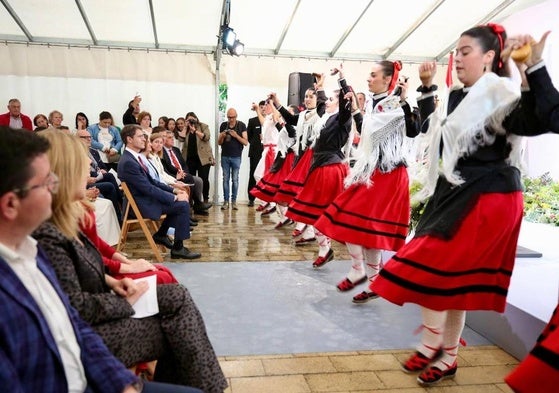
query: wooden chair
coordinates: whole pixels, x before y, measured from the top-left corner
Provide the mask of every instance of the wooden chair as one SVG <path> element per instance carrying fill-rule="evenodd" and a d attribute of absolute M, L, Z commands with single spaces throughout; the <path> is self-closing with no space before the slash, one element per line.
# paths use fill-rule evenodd
<path fill-rule="evenodd" d="M 157 245 L 153 239 L 152 234 L 158 230 L 159 224 L 167 215 L 162 215 L 158 221 L 143 218 L 139 209 L 126 183 L 122 181 L 121 186 L 122 190 L 127 201 L 125 211 L 123 215 L 123 222 L 119 241 L 117 247 L 117 251 L 121 251 L 126 244 L 127 236 L 131 226 L 135 226 L 139 225 L 145 236 L 153 252 L 155 257 L 158 262 L 164 262 L 161 253 L 166 251 L 165 247 L 161 245 Z M 136 218 L 129 218 L 130 207 L 132 210 Z"/>

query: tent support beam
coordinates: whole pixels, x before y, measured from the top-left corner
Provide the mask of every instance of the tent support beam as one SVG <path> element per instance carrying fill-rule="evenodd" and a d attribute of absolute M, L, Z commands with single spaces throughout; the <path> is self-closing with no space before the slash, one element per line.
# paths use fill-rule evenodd
<path fill-rule="evenodd" d="M 388 51 L 384 55 L 385 60 L 416 30 L 446 1 L 444 0 L 438 0 L 436 4 L 435 4 L 422 16 L 404 33 Z"/>
<path fill-rule="evenodd" d="M 364 15 L 368 10 L 374 1 L 375 0 L 370 0 L 368 4 L 364 9 L 359 16 L 352 25 L 346 31 L 342 36 L 338 42 L 334 47 L 330 53 L 330 57 L 334 57 L 336 53 L 346 39 L 360 21 Z"/>
<path fill-rule="evenodd" d="M 3 4 L 7 11 L 14 20 L 18 26 L 22 31 L 30 42 L 33 42 L 34 40 L 33 36 L 31 34 L 10 4 L 9 4 L 8 0 L 0 0 L 1 3 Z"/>
<path fill-rule="evenodd" d="M 292 23 L 293 20 L 301 3 L 301 0 L 298 0 L 292 12 L 288 21 L 284 27 L 275 49 L 274 52 L 276 55 L 280 53 L 279 52 Z"/>
<path fill-rule="evenodd" d="M 149 0 L 150 18 L 151 16 L 152 27 L 153 31 L 155 48 L 159 49 L 159 44 L 157 32 L 155 17 L 154 13 L 153 0 Z"/>
<path fill-rule="evenodd" d="M 81 15 L 85 25 L 91 37 L 93 44 L 94 45 L 98 45 L 98 42 L 94 32 L 91 25 L 89 21 L 86 13 L 80 0 L 75 0 L 75 2 Z"/>

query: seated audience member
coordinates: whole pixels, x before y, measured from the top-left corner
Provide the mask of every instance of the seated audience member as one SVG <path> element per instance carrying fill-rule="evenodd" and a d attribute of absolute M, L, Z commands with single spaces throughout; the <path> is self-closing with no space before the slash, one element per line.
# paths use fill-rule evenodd
<path fill-rule="evenodd" d="M 160 175 L 159 169 L 157 168 L 157 164 L 152 158 L 152 148 L 151 137 L 156 134 L 152 134 L 148 139 L 146 134 L 146 148 L 142 152 L 147 161 L 148 165 L 147 166 L 149 176 L 157 182 L 161 183 L 164 185 L 168 185 L 172 187 L 175 194 L 187 192 L 187 185 L 181 182 L 176 182 L 172 184 L 168 184 Z M 198 225 L 196 220 L 190 217 L 190 226 L 191 228 Z M 158 128 L 162 129 L 162 127 L 155 127 L 154 130 Z M 171 176 L 166 174 L 163 170 L 166 176 Z"/>
<path fill-rule="evenodd" d="M 102 196 L 108 199 L 112 202 L 120 222 L 122 219 L 122 195 L 119 189 L 119 186 L 113 174 L 109 173 L 106 166 L 102 161 L 97 150 L 92 148 L 92 138 L 88 131 L 84 129 L 77 131 L 77 135 L 87 148 L 87 153 L 90 160 L 90 173 L 87 184 L 87 188 L 95 186 L 100 190 Z"/>
<path fill-rule="evenodd" d="M 108 111 L 104 111 L 99 114 L 99 122 L 88 127 L 87 130 L 92 138 L 91 145 L 94 149 L 98 150 L 102 161 L 105 163 L 114 163 L 118 162 L 123 144 L 118 129 L 111 125 L 112 121 L 112 116 Z"/>
<path fill-rule="evenodd" d="M 51 143 L 47 154 L 52 172 L 60 179 L 59 192 L 52 198 L 52 218 L 41 225 L 33 234 L 49 258 L 63 289 L 68 295 L 71 303 L 101 337 L 112 353 L 128 367 L 139 363 L 158 359 L 154 380 L 194 386 L 208 393 L 222 393 L 227 384 L 207 335 L 202 317 L 186 288 L 179 284 L 156 285 L 159 314 L 138 319 L 132 317 L 134 313 L 132 294 L 136 291 L 143 292 L 148 288 L 146 283 L 136 283 L 128 278 L 117 280 L 104 273 L 103 259 L 94 245 L 79 229 L 79 222 L 84 216 L 83 198 L 87 179 L 88 163 L 84 147 L 76 138 L 57 132 L 45 131 L 42 135 Z M 139 129 L 139 136 L 143 139 L 143 135 Z"/>
<path fill-rule="evenodd" d="M 145 134 L 149 136 L 152 132 L 151 122 L 152 118 L 150 113 L 146 111 L 143 111 L 139 113 L 138 118 L 138 123 Z"/>
<path fill-rule="evenodd" d="M 95 187 L 91 187 L 86 189 L 86 198 L 89 202 L 93 203 L 95 208 L 96 228 L 98 236 L 102 238 L 107 243 L 110 245 L 114 245 L 118 244 L 120 237 L 120 226 L 119 219 L 112 203 L 110 200 L 100 197 L 100 191 Z"/>
<path fill-rule="evenodd" d="M 174 118 L 168 118 L 167 122 L 165 126 L 165 129 L 174 133 L 176 126 L 176 122 Z"/>
<path fill-rule="evenodd" d="M 78 130 L 86 130 L 89 126 L 89 122 L 88 118 L 85 113 L 81 112 L 76 113 L 75 122 L 75 129 L 73 130 L 73 134 L 76 134 Z"/>
<path fill-rule="evenodd" d="M 0 354 L 0 385 L 3 392 L 33 393 L 38 392 L 151 393 L 201 393 L 198 389 L 148 382 L 144 384 L 125 367 L 107 348 L 100 337 L 80 317 L 64 293 L 46 254 L 29 235 L 33 230 L 50 217 L 52 195 L 58 191 L 58 179 L 50 170 L 49 160 L 46 153 L 49 147 L 48 141 L 36 134 L 23 130 L 0 127 L 0 165 L 3 169 L 3 175 L 0 180 L 0 330 L 2 344 Z M 137 298 L 137 294 L 130 293 L 130 299 Z"/>
<path fill-rule="evenodd" d="M 117 279 L 121 279 L 127 277 L 135 279 L 152 275 L 157 275 L 157 284 L 163 284 L 178 283 L 171 271 L 163 265 L 153 264 L 144 259 L 129 259 L 123 254 L 117 251 L 98 236 L 95 224 L 96 220 L 94 208 L 90 203 L 83 201 L 84 207 L 84 216 L 80 220 L 80 230 L 91 240 L 102 256 L 104 265 L 106 266 L 111 276 Z"/>
<path fill-rule="evenodd" d="M 127 109 L 123 115 L 122 119 L 123 121 L 123 125 L 134 124 L 138 124 L 137 119 L 137 117 L 140 112 L 140 107 L 141 97 L 138 95 L 136 95 L 133 100 L 130 101 Z"/>
<path fill-rule="evenodd" d="M 161 116 L 158 120 L 158 126 L 166 128 L 166 125 L 169 119 L 167 116 Z"/>
<path fill-rule="evenodd" d="M 33 118 L 33 123 L 35 127 L 34 131 L 39 131 L 47 129 L 49 125 L 48 122 L 48 118 L 43 114 L 38 114 Z"/>
<path fill-rule="evenodd" d="M 33 129 L 32 124 L 30 118 L 21 112 L 21 104 L 18 98 L 13 98 L 9 100 L 7 107 L 9 112 L 0 115 L 0 126 L 7 126 L 15 129 L 19 129 L 23 128 L 32 131 Z"/>
<path fill-rule="evenodd" d="M 128 125 L 123 128 L 121 135 L 126 147 L 118 166 L 118 175 L 121 181 L 126 182 L 143 216 L 153 220 L 158 220 L 162 214 L 167 214 L 159 229 L 153 236 L 154 241 L 171 249 L 171 258 L 179 258 L 194 259 L 199 258 L 201 254 L 188 250 L 182 242 L 190 237 L 190 227 L 189 223 L 190 209 L 187 193 L 178 193 L 174 195 L 173 188 L 153 179 L 149 174 L 147 159 L 140 153 L 145 149 L 146 143 L 145 135 L 140 126 L 136 125 Z M 176 228 L 173 244 L 166 234 L 170 227 Z"/>
<path fill-rule="evenodd" d="M 191 198 L 194 203 L 193 206 L 194 213 L 204 215 L 208 215 L 207 211 L 212 205 L 211 203 L 203 201 L 203 181 L 200 177 L 192 175 L 178 148 L 174 146 L 174 138 L 173 133 L 169 131 L 165 131 L 164 146 L 163 150 L 162 161 L 164 168 L 167 173 L 188 184 L 193 184 Z"/>
<path fill-rule="evenodd" d="M 161 160 L 163 153 L 163 148 L 164 140 L 166 136 L 164 130 L 158 130 L 161 132 L 155 132 L 150 136 L 151 148 L 152 150 L 148 157 L 148 158 L 155 168 L 156 169 L 159 180 L 168 185 L 174 188 L 178 188 L 186 191 L 187 185 L 183 182 L 165 172 L 163 164 Z M 156 127 L 154 130 L 158 129 Z"/>
<path fill-rule="evenodd" d="M 186 126 L 186 122 L 185 118 L 182 117 L 176 118 L 175 129 L 169 131 L 173 131 L 174 137 L 175 138 L 174 143 L 175 147 L 180 148 L 178 149 L 182 151 L 182 150 L 185 140 L 187 132 Z"/>
<path fill-rule="evenodd" d="M 60 111 L 56 110 L 54 110 L 49 113 L 48 119 L 50 126 L 49 128 L 60 129 L 63 127 L 62 123 L 63 119 L 63 115 Z M 63 126 L 67 129 L 69 128 L 67 127 Z"/>

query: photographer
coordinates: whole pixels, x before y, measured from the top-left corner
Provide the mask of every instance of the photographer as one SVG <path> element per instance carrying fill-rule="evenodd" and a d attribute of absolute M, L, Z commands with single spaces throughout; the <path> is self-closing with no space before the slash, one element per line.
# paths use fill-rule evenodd
<path fill-rule="evenodd" d="M 221 164 L 223 172 L 223 181 L 224 203 L 220 209 L 224 210 L 229 208 L 229 198 L 231 197 L 232 210 L 237 210 L 236 202 L 239 183 L 239 171 L 241 163 L 242 150 L 244 146 L 248 144 L 246 125 L 242 122 L 237 120 L 237 112 L 233 107 L 227 110 L 227 121 L 220 124 L 220 133 L 218 139 L 218 144 L 222 147 Z M 230 180 L 232 183 L 232 189 L 230 194 Z"/>
<path fill-rule="evenodd" d="M 191 174 L 198 176 L 203 180 L 203 198 L 205 203 L 208 203 L 209 197 L 209 174 L 211 166 L 215 165 L 215 161 L 210 143 L 210 133 L 208 125 L 200 122 L 198 118 L 194 112 L 190 112 L 185 115 L 186 121 L 186 136 L 182 150 L 182 155 L 186 162 Z"/>

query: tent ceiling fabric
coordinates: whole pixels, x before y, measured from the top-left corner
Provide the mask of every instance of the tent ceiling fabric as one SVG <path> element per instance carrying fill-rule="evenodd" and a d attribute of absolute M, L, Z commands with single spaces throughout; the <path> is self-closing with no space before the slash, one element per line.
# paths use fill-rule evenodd
<path fill-rule="evenodd" d="M 363 60 L 396 59 L 412 62 L 444 58 L 453 48 L 460 33 L 472 26 L 490 21 L 497 22 L 527 7 L 544 2 L 543 0 L 395 0 L 249 0 L 50 0 L 0 0 L 0 41 L 21 43 L 179 51 L 198 53 L 215 53 L 224 8 L 230 4 L 229 23 L 245 46 L 245 56 L 272 56 L 297 58 Z"/>

